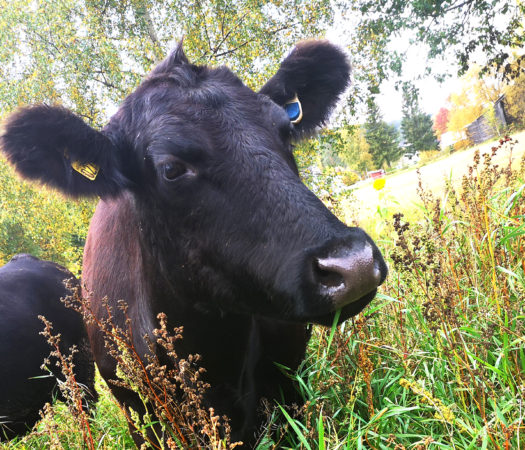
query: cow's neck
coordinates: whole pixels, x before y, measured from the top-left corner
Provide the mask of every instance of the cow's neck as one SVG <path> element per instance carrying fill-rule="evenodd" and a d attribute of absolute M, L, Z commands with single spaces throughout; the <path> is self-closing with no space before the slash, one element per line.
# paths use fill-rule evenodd
<path fill-rule="evenodd" d="M 259 331 L 256 319 L 252 316 L 222 313 L 196 309 L 189 299 L 175 298 L 176 288 L 166 281 L 165 277 L 158 274 L 160 281 L 155 284 L 152 294 L 153 316 L 164 311 L 167 315 L 170 330 L 183 325 L 183 339 L 177 343 L 176 351 L 179 357 L 186 358 L 190 355 L 199 354 L 202 358 L 199 364 L 207 370 L 202 378 L 212 386 L 206 391 L 204 408 L 212 406 L 219 415 L 227 415 L 239 430 L 234 439 L 244 439 L 245 434 L 255 435 L 257 420 L 257 414 L 260 398 L 260 388 L 254 385 L 255 373 L 260 362 L 261 352 Z M 166 303 L 166 300 L 172 300 L 171 304 Z"/>
<path fill-rule="evenodd" d="M 241 436 L 253 435 L 258 422 L 257 416 L 262 398 L 279 399 L 281 391 L 293 403 L 297 394 L 290 379 L 282 374 L 275 361 L 294 370 L 303 358 L 309 335 L 304 325 L 287 323 L 274 319 L 268 320 L 247 314 L 236 314 L 213 308 L 214 302 L 194 292 L 185 292 L 171 274 L 177 270 L 177 265 L 187 264 L 192 258 L 185 254 L 179 261 L 177 249 L 169 248 L 170 234 L 177 232 L 164 215 L 163 209 L 147 210 L 147 217 L 159 219 L 152 221 L 140 220 L 142 264 L 143 279 L 148 280 L 149 306 L 153 320 L 160 311 L 167 314 L 170 328 L 184 326 L 183 338 L 176 350 L 179 356 L 184 358 L 195 353 L 202 355 L 202 365 L 206 370 L 205 379 L 211 386 L 206 396 L 208 406 L 214 405 L 216 412 L 229 416 Z M 228 298 L 220 297 L 228 304 Z M 227 287 L 220 292 L 228 292 Z"/>

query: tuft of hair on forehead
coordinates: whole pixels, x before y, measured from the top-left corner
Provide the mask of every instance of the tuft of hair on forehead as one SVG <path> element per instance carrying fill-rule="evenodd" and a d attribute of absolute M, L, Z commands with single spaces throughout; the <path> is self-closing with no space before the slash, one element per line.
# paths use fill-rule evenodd
<path fill-rule="evenodd" d="M 178 43 L 175 49 L 162 61 L 151 71 L 150 77 L 155 75 L 168 74 L 174 71 L 178 67 L 184 66 L 190 64 L 184 52 L 183 47 L 183 40 L 178 42 Z"/>

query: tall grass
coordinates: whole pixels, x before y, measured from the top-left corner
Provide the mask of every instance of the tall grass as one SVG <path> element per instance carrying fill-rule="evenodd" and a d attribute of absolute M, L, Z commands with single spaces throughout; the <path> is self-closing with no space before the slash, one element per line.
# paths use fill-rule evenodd
<path fill-rule="evenodd" d="M 525 449 L 525 267 L 524 256 L 525 247 L 525 160 L 517 171 L 510 167 L 496 167 L 491 158 L 504 147 L 508 152 L 515 143 L 506 137 L 486 155 L 477 154 L 459 190 L 449 185 L 444 200 L 437 199 L 424 188 L 424 180 L 420 181 L 421 219 L 409 224 L 401 214 L 393 214 L 390 226 L 383 229 L 382 243 L 390 266 L 389 278 L 374 303 L 357 319 L 330 331 L 316 329 L 307 358 L 298 379 L 307 401 L 302 420 L 289 418 L 290 427 L 280 447 L 299 448 L 393 448 Z"/>
<path fill-rule="evenodd" d="M 303 408 L 268 405 L 270 425 L 258 448 L 351 449 L 417 449 L 442 448 L 465 449 L 525 449 L 525 264 L 523 256 L 525 248 L 525 160 L 519 168 L 497 167 L 492 161 L 493 154 L 502 150 L 510 152 L 515 141 L 505 138 L 486 155 L 477 153 L 468 174 L 459 188 L 449 185 L 444 199 L 439 199 L 425 189 L 423 179 L 419 188 L 421 208 L 418 216 L 410 216 L 410 223 L 393 209 L 383 208 L 380 243 L 390 266 L 390 274 L 375 301 L 358 317 L 332 329 L 314 327 L 307 357 L 295 378 L 306 402 Z M 99 409 L 91 419 L 93 439 L 100 448 L 125 448 L 132 445 L 124 423 L 106 388 L 101 394 Z M 18 443 L 7 444 L 7 448 L 33 448 L 37 434 Z M 54 422 L 60 430 L 69 422 L 59 416 Z M 111 417 L 120 418 L 118 423 L 103 423 Z M 63 438 L 57 445 L 73 449 Z M 113 445 L 109 433 L 118 439 Z"/>

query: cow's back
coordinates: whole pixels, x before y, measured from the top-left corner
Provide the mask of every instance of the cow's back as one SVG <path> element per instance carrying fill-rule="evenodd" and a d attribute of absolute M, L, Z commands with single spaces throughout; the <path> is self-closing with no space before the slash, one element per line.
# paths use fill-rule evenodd
<path fill-rule="evenodd" d="M 65 306 L 60 299 L 71 294 L 64 284 L 64 280 L 71 280 L 71 287 L 78 287 L 78 282 L 69 271 L 54 263 L 40 260 L 29 255 L 22 254 L 16 256 L 0 270 L 0 415 L 7 426 L 5 433 L 9 438 L 27 431 L 39 418 L 39 410 L 56 395 L 60 394 L 57 389 L 55 377 L 61 377 L 60 370 L 52 361 L 49 365 L 52 375 L 40 368 L 44 360 L 51 352 L 51 348 L 44 337 L 39 334 L 44 328 L 44 324 L 37 316 L 42 315 L 53 324 L 53 334 L 61 334 L 60 348 L 64 355 L 69 354 L 69 348 L 74 345 L 79 349 L 74 358 L 76 379 L 95 395 L 94 384 L 94 367 L 81 315 Z M 4 438 L 4 432 L 0 431 L 0 437 Z"/>

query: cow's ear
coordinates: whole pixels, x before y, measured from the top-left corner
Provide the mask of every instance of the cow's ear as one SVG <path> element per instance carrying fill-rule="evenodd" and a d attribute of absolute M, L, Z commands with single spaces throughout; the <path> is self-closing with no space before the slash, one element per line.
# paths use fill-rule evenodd
<path fill-rule="evenodd" d="M 54 106 L 39 105 L 21 109 L 10 116 L 5 124 L 3 133 L 0 137 L 0 146 L 9 161 L 24 178 L 38 181 L 58 189 L 69 196 L 102 196 L 115 195 L 129 184 L 129 180 L 123 175 L 116 149 L 109 138 L 101 132 L 94 129 L 88 125 L 80 118 L 65 108 Z"/>
<path fill-rule="evenodd" d="M 339 97 L 349 84 L 350 65 L 343 51 L 327 41 L 317 41 L 311 40 L 297 44 L 291 53 L 285 58 L 276 74 L 264 85 L 260 92 L 268 96 L 276 103 L 286 109 L 297 131 L 302 135 L 311 133 L 325 122 Z"/>

